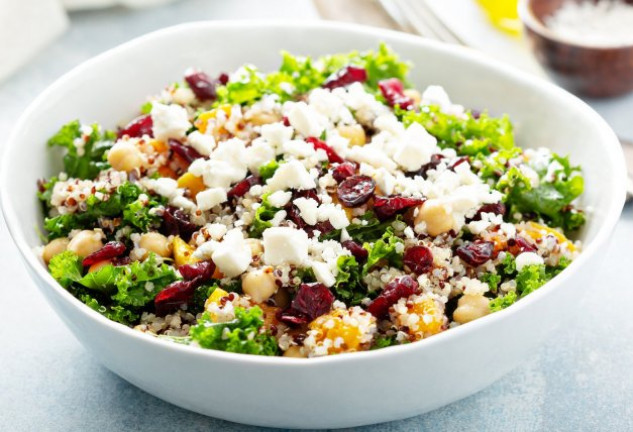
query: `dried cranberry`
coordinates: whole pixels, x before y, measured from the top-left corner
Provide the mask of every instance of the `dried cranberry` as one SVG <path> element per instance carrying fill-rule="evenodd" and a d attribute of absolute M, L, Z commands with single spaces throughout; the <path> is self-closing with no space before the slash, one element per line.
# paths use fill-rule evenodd
<path fill-rule="evenodd" d="M 404 87 L 401 81 L 396 78 L 391 78 L 384 80 L 378 82 L 378 86 L 383 96 L 391 107 L 399 106 L 401 109 L 406 110 L 412 109 L 414 105 L 414 100 L 404 94 Z"/>
<path fill-rule="evenodd" d="M 195 224 L 191 222 L 189 217 L 183 210 L 169 206 L 163 211 L 163 223 L 161 227 L 161 232 L 168 235 L 178 235 L 186 241 L 188 241 L 192 235 L 198 228 Z"/>
<path fill-rule="evenodd" d="M 315 200 L 318 204 L 321 204 L 321 200 L 318 196 L 316 190 L 317 189 L 304 189 L 302 190 L 293 190 L 292 195 L 292 201 L 293 201 L 298 198 L 302 198 L 311 199 Z"/>
<path fill-rule="evenodd" d="M 492 242 L 484 241 L 475 241 L 477 242 L 468 243 L 458 247 L 456 252 L 459 257 L 468 264 L 476 267 L 488 261 L 492 256 L 494 249 L 494 245 Z"/>
<path fill-rule="evenodd" d="M 492 204 L 486 204 L 482 206 L 470 220 L 471 221 L 476 221 L 481 220 L 483 213 L 492 213 L 498 215 L 505 215 L 506 211 L 506 206 L 502 203 L 496 203 Z"/>
<path fill-rule="evenodd" d="M 217 97 L 215 88 L 218 82 L 213 80 L 205 73 L 201 71 L 190 70 L 186 73 L 184 78 L 193 92 L 196 96 L 196 98 L 202 101 L 214 101 Z"/>
<path fill-rule="evenodd" d="M 508 251 L 513 255 L 516 256 L 524 252 L 536 252 L 538 249 L 521 236 L 517 236 L 516 238 L 512 239 L 508 239 L 507 243 L 508 247 Z"/>
<path fill-rule="evenodd" d="M 290 122 L 287 116 L 283 116 L 282 121 L 284 126 L 287 127 L 291 126 Z"/>
<path fill-rule="evenodd" d="M 169 139 L 168 144 L 171 150 L 176 154 L 180 156 L 188 162 L 191 163 L 195 160 L 200 158 L 203 156 L 192 147 L 186 146 L 179 141 L 175 139 Z"/>
<path fill-rule="evenodd" d="M 215 85 L 210 77 L 205 72 L 191 70 L 186 73 L 184 78 L 193 92 L 199 100 L 213 100 L 216 98 Z"/>
<path fill-rule="evenodd" d="M 379 220 L 386 220 L 413 207 L 421 205 L 426 200 L 415 198 L 398 196 L 384 197 L 377 197 L 374 198 L 374 212 Z"/>
<path fill-rule="evenodd" d="M 338 185 L 337 194 L 341 203 L 347 207 L 357 207 L 367 202 L 374 194 L 376 185 L 374 180 L 371 177 L 363 175 L 354 175 L 346 179 Z"/>
<path fill-rule="evenodd" d="M 82 265 L 86 267 L 94 264 L 98 262 L 118 257 L 124 254 L 126 250 L 125 244 L 117 241 L 112 241 L 107 243 L 101 248 L 85 257 L 82 262 Z"/>
<path fill-rule="evenodd" d="M 367 71 L 363 68 L 351 65 L 342 68 L 328 77 L 322 87 L 328 89 L 334 89 L 334 88 L 346 86 L 355 82 L 365 82 L 367 79 Z"/>
<path fill-rule="evenodd" d="M 320 235 L 329 233 L 335 229 L 328 220 L 324 221 L 318 222 L 314 225 L 309 225 L 305 222 L 301 216 L 298 208 L 294 204 L 290 203 L 286 208 L 287 215 L 287 219 L 291 221 L 295 224 L 298 229 L 302 229 L 307 233 L 309 237 L 314 237 L 315 231 L 319 231 Z"/>
<path fill-rule="evenodd" d="M 304 229 L 307 224 L 305 222 L 301 216 L 298 208 L 293 204 L 289 204 L 286 208 L 287 215 L 287 219 L 291 221 L 295 224 L 297 229 Z"/>
<path fill-rule="evenodd" d="M 350 251 L 352 255 L 356 258 L 358 262 L 363 262 L 367 260 L 368 256 L 368 250 L 363 247 L 358 243 L 352 240 L 346 240 L 340 244 L 346 249 Z"/>
<path fill-rule="evenodd" d="M 243 197 L 250 189 L 254 185 L 261 183 L 261 178 L 257 176 L 252 175 L 247 177 L 243 180 L 239 182 L 232 188 L 228 191 L 227 196 L 228 199 L 237 198 Z"/>
<path fill-rule="evenodd" d="M 319 235 L 326 234 L 334 230 L 334 228 L 328 219 L 324 221 L 319 222 L 318 221 L 316 225 L 310 226 L 308 225 L 303 228 L 307 233 L 309 237 L 315 237 L 315 231 L 319 231 Z"/>
<path fill-rule="evenodd" d="M 414 176 L 418 175 L 425 179 L 427 179 L 428 171 L 436 169 L 439 165 L 444 156 L 440 154 L 433 154 L 429 162 L 425 164 L 417 171 L 408 174 L 413 174 Z"/>
<path fill-rule="evenodd" d="M 198 277 L 202 277 L 202 280 L 206 281 L 211 279 L 216 267 L 212 261 L 208 260 L 206 261 L 202 261 L 195 263 L 182 265 L 178 267 L 178 270 L 185 280 L 192 280 Z"/>
<path fill-rule="evenodd" d="M 221 73 L 218 77 L 218 81 L 221 85 L 225 85 L 228 83 L 229 79 L 229 75 L 226 73 Z"/>
<path fill-rule="evenodd" d="M 404 265 L 408 267 L 413 272 L 418 275 L 426 273 L 430 271 L 433 265 L 433 256 L 431 250 L 424 246 L 414 246 L 405 250 L 403 259 Z"/>
<path fill-rule="evenodd" d="M 312 321 L 322 315 L 329 312 L 335 299 L 334 296 L 324 284 L 317 283 L 311 284 L 302 284 L 288 309 L 279 314 L 279 319 L 285 323 L 293 325 L 304 324 Z"/>
<path fill-rule="evenodd" d="M 412 277 L 407 275 L 396 279 L 387 284 L 379 296 L 368 305 L 367 310 L 369 312 L 377 318 L 381 318 L 387 315 L 389 308 L 399 300 L 399 299 L 408 297 L 416 293 L 419 287 L 417 282 Z"/>
<path fill-rule="evenodd" d="M 155 311 L 157 316 L 163 316 L 169 313 L 177 310 L 183 306 L 188 304 L 192 301 L 196 288 L 202 285 L 203 281 L 202 277 L 198 277 L 188 281 L 184 280 L 176 281 L 170 284 L 158 293 L 154 300 Z"/>
<path fill-rule="evenodd" d="M 309 137 L 305 139 L 308 143 L 312 144 L 315 150 L 321 149 L 325 151 L 326 154 L 330 163 L 343 163 L 344 159 L 336 153 L 336 151 L 330 147 L 327 143 L 315 137 Z"/>
<path fill-rule="evenodd" d="M 126 257 L 119 257 L 113 258 L 110 263 L 114 266 L 124 266 L 129 265 L 132 261 L 130 257 L 128 256 L 124 256 Z"/>
<path fill-rule="evenodd" d="M 468 162 L 468 157 L 460 157 L 454 162 L 450 165 L 449 170 L 455 171 L 454 170 L 455 168 L 463 163 Z"/>
<path fill-rule="evenodd" d="M 142 137 L 143 135 L 147 135 L 153 138 L 153 121 L 151 115 L 144 115 L 134 119 L 123 128 L 119 130 L 118 135 L 118 139 L 126 135 L 130 137 Z"/>
<path fill-rule="evenodd" d="M 355 174 L 356 170 L 356 165 L 351 162 L 345 162 L 335 166 L 332 171 L 332 175 L 335 180 L 339 183 Z"/>

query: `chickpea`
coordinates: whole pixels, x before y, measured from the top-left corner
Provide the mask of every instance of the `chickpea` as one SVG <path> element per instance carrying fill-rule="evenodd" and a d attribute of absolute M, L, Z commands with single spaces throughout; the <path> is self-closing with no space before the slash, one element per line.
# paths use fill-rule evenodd
<path fill-rule="evenodd" d="M 286 357 L 300 358 L 304 358 L 308 357 L 303 353 L 303 350 L 298 346 L 293 346 L 295 345 L 291 346 L 284 352 L 283 356 Z"/>
<path fill-rule="evenodd" d="M 119 141 L 109 150 L 107 158 L 109 163 L 115 170 L 129 172 L 142 166 L 143 160 L 140 150 L 136 146 L 129 142 L 125 141 Z"/>
<path fill-rule="evenodd" d="M 432 236 L 436 236 L 449 231 L 453 228 L 454 221 L 452 216 L 445 206 L 441 203 L 435 200 L 428 200 L 419 207 L 417 215 L 415 217 L 415 223 L 416 225 L 422 222 L 426 223 L 427 232 Z"/>
<path fill-rule="evenodd" d="M 150 232 L 141 235 L 139 242 L 139 247 L 148 251 L 148 253 L 152 252 L 162 257 L 170 257 L 172 254 L 172 246 L 168 239 L 163 235 L 159 233 L 155 232 Z"/>
<path fill-rule="evenodd" d="M 102 237 L 102 233 L 91 230 L 82 230 L 72 238 L 68 244 L 67 249 L 75 253 L 79 256 L 83 258 L 100 249 L 103 247 Z"/>
<path fill-rule="evenodd" d="M 338 132 L 342 137 L 347 138 L 350 142 L 350 146 L 364 145 L 366 142 L 366 135 L 364 130 L 361 125 L 355 124 L 357 125 L 341 125 L 337 127 Z"/>
<path fill-rule="evenodd" d="M 419 105 L 421 102 L 421 95 L 418 90 L 414 89 L 405 89 L 403 93 L 406 96 L 413 100 L 413 101 L 415 105 Z"/>
<path fill-rule="evenodd" d="M 271 297 L 278 289 L 272 267 L 264 267 L 264 268 L 252 271 L 245 274 L 242 279 L 242 289 L 244 293 L 248 295 L 257 303 L 262 303 Z"/>
<path fill-rule="evenodd" d="M 262 254 L 263 252 L 263 246 L 261 240 L 252 238 L 250 238 L 245 240 L 248 245 L 251 249 L 252 256 L 254 257 Z"/>
<path fill-rule="evenodd" d="M 486 315 L 490 312 L 489 307 L 489 299 L 481 295 L 463 295 L 458 301 L 458 306 L 453 314 L 453 320 L 461 324 L 465 324 L 466 323 L 482 317 Z"/>
<path fill-rule="evenodd" d="M 44 262 L 48 264 L 53 257 L 63 252 L 67 249 L 69 242 L 68 238 L 58 238 L 53 240 L 45 246 L 42 253 L 42 257 Z"/>
<path fill-rule="evenodd" d="M 281 120 L 280 116 L 274 113 L 260 112 L 255 112 L 249 119 L 252 125 L 259 126 L 277 122 Z"/>

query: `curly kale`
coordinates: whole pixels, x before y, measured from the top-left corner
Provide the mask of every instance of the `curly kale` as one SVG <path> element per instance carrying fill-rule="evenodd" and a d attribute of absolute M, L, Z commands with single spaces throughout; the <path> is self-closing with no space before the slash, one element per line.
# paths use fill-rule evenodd
<path fill-rule="evenodd" d="M 367 260 L 362 269 L 362 274 L 366 275 L 373 267 L 382 262 L 387 263 L 390 267 L 402 268 L 403 264 L 403 257 L 404 247 L 403 240 L 395 235 L 393 228 L 389 227 L 384 233 L 382 237 L 373 243 L 365 243 L 363 246 L 369 253 Z"/>
<path fill-rule="evenodd" d="M 356 51 L 344 54 L 327 55 L 314 59 L 307 57 L 295 56 L 287 52 L 282 52 L 282 62 L 279 70 L 268 74 L 261 73 L 258 69 L 251 65 L 246 66 L 239 71 L 239 79 L 233 79 L 225 85 L 217 88 L 218 104 L 250 104 L 260 99 L 266 94 L 276 94 L 282 102 L 294 98 L 322 85 L 330 76 L 346 66 L 352 65 L 364 68 L 367 73 L 366 87 L 369 91 L 376 92 L 378 81 L 389 78 L 397 78 L 405 82 L 410 66 L 407 62 L 403 62 L 387 45 L 381 44 L 377 51 L 369 51 L 360 53 Z"/>
<path fill-rule="evenodd" d="M 144 232 L 148 231 L 160 225 L 162 219 L 150 210 L 165 204 L 164 198 L 155 196 L 149 196 L 147 202 L 139 198 L 146 193 L 139 186 L 126 182 L 120 186 L 104 201 L 100 200 L 94 195 L 89 196 L 85 202 L 86 206 L 85 210 L 44 219 L 44 227 L 48 232 L 49 241 L 55 238 L 67 236 L 72 230 L 93 228 L 101 218 L 122 218 L 123 226 L 127 225 Z"/>
<path fill-rule="evenodd" d="M 93 179 L 97 177 L 102 170 L 109 168 L 109 165 L 105 159 L 106 151 L 113 146 L 116 137 L 116 133 L 109 131 L 102 131 L 100 126 L 97 124 L 92 125 L 90 134 L 85 138 L 83 137 L 82 128 L 80 121 L 76 120 L 70 122 L 62 127 L 48 142 L 49 147 L 64 147 L 67 151 L 63 158 L 64 170 L 70 177 L 84 179 Z M 81 145 L 77 145 L 81 140 Z"/>
<path fill-rule="evenodd" d="M 114 316 L 116 321 L 126 323 L 134 322 L 134 317 L 138 318 L 140 309 L 150 303 L 163 288 L 176 279 L 176 275 L 173 269 L 165 263 L 159 264 L 153 252 L 144 262 L 137 261 L 125 266 L 114 266 L 110 264 L 103 266 L 98 270 L 84 274 L 81 258 L 73 252 L 66 251 L 50 259 L 49 270 L 54 278 L 63 286 L 74 294 L 79 299 L 94 309 L 107 316 Z"/>
<path fill-rule="evenodd" d="M 190 338 L 204 348 L 239 353 L 272 356 L 277 355 L 278 351 L 276 339 L 269 333 L 260 331 L 263 324 L 263 312 L 260 307 L 256 306 L 248 309 L 240 307 L 235 307 L 235 320 L 224 323 L 215 323 L 208 312 L 204 313 L 197 325 L 190 329 Z"/>

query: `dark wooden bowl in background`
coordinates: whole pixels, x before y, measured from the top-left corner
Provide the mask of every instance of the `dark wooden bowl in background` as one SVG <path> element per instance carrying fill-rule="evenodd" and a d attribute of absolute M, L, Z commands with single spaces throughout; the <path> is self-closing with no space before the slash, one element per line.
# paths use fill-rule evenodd
<path fill-rule="evenodd" d="M 633 91 L 633 44 L 609 47 L 598 47 L 570 41 L 561 38 L 544 25 L 544 19 L 562 6 L 565 0 L 521 0 L 519 4 L 519 13 L 535 55 L 537 59 L 553 79 L 563 87 L 575 93 L 593 97 L 609 97 L 621 95 Z M 633 4 L 633 0 L 626 1 Z"/>

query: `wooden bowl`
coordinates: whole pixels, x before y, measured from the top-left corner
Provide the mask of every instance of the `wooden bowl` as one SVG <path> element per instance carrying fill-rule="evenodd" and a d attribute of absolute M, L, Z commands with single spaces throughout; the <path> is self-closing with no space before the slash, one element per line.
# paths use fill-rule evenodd
<path fill-rule="evenodd" d="M 633 91 L 633 44 L 621 45 L 615 45 L 611 47 L 597 46 L 592 46 L 581 41 L 571 41 L 562 38 L 544 25 L 545 18 L 553 14 L 567 0 L 520 0 L 519 5 L 519 13 L 534 52 L 538 60 L 553 79 L 563 87 L 575 93 L 591 97 L 609 97 L 621 95 Z M 633 0 L 626 1 L 633 4 Z"/>

